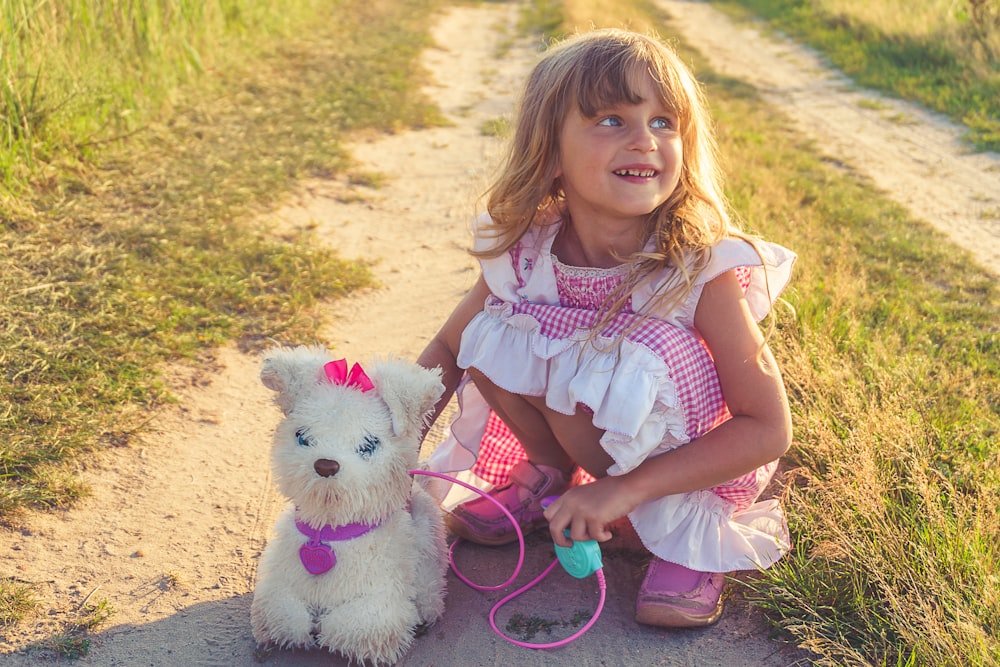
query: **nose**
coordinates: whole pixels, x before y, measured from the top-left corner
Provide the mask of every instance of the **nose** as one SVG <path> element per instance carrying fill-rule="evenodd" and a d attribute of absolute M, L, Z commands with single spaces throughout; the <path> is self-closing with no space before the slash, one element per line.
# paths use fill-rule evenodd
<path fill-rule="evenodd" d="M 336 475 L 339 470 L 339 463 L 335 460 L 323 459 L 319 459 L 314 462 L 314 468 L 317 474 L 324 477 L 330 477 Z"/>
<path fill-rule="evenodd" d="M 656 138 L 648 126 L 639 124 L 633 131 L 630 136 L 628 146 L 630 150 L 635 150 L 641 152 L 651 152 L 657 149 L 657 145 Z"/>

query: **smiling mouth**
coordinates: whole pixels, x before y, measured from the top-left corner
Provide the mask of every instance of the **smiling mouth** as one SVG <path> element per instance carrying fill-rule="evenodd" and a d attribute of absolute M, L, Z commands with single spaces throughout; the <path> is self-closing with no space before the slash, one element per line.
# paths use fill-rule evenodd
<path fill-rule="evenodd" d="M 657 172 L 651 169 L 620 169 L 613 172 L 617 175 L 622 176 L 637 177 L 650 178 L 656 176 Z"/>

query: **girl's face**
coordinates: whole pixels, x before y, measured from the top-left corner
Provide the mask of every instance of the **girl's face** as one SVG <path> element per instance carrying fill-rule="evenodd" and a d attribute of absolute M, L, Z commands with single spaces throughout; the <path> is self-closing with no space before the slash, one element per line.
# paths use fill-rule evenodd
<path fill-rule="evenodd" d="M 651 77 L 643 76 L 637 88 L 642 100 L 637 104 L 623 102 L 601 110 L 592 118 L 585 117 L 575 106 L 565 119 L 561 130 L 558 170 L 570 215 L 574 222 L 608 224 L 617 221 L 642 223 L 651 211 L 668 199 L 678 186 L 682 164 L 682 144 L 676 116 L 665 106 Z"/>

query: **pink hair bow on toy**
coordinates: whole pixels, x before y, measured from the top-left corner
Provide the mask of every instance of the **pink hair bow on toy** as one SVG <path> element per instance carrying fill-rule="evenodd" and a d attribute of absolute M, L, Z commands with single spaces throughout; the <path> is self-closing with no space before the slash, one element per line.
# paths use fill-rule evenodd
<path fill-rule="evenodd" d="M 357 387 L 363 393 L 368 391 L 374 389 L 374 385 L 358 363 L 355 363 L 348 373 L 347 359 L 333 360 L 324 365 L 323 369 L 326 379 L 332 384 L 342 385 L 350 387 Z"/>

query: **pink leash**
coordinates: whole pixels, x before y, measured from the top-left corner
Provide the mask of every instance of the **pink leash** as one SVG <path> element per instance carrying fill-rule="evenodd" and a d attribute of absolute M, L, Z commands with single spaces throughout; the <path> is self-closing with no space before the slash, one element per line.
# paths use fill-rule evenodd
<path fill-rule="evenodd" d="M 577 639 L 591 628 L 600 615 L 606 600 L 606 582 L 602 566 L 593 571 L 598 581 L 600 595 L 598 604 L 593 616 L 581 629 L 569 637 L 555 642 L 540 644 L 525 642 L 514 639 L 503 633 L 496 624 L 495 616 L 500 608 L 542 581 L 561 561 L 558 557 L 536 578 L 524 586 L 503 598 L 492 607 L 489 616 L 490 624 L 495 633 L 507 641 L 518 646 L 535 649 L 548 649 L 562 647 Z M 482 591 L 493 591 L 502 589 L 512 584 L 519 574 L 524 563 L 525 547 L 523 534 L 513 515 L 496 499 L 474 486 L 453 477 L 435 472 L 411 469 L 410 474 L 418 474 L 442 479 L 462 486 L 486 498 L 500 509 L 511 521 L 516 531 L 519 545 L 519 554 L 517 564 L 511 576 L 503 583 L 493 586 L 477 585 L 462 574 L 455 563 L 454 554 L 455 546 L 462 540 L 458 539 L 452 543 L 449 552 L 449 559 L 452 570 L 459 579 L 474 589 Z"/>

